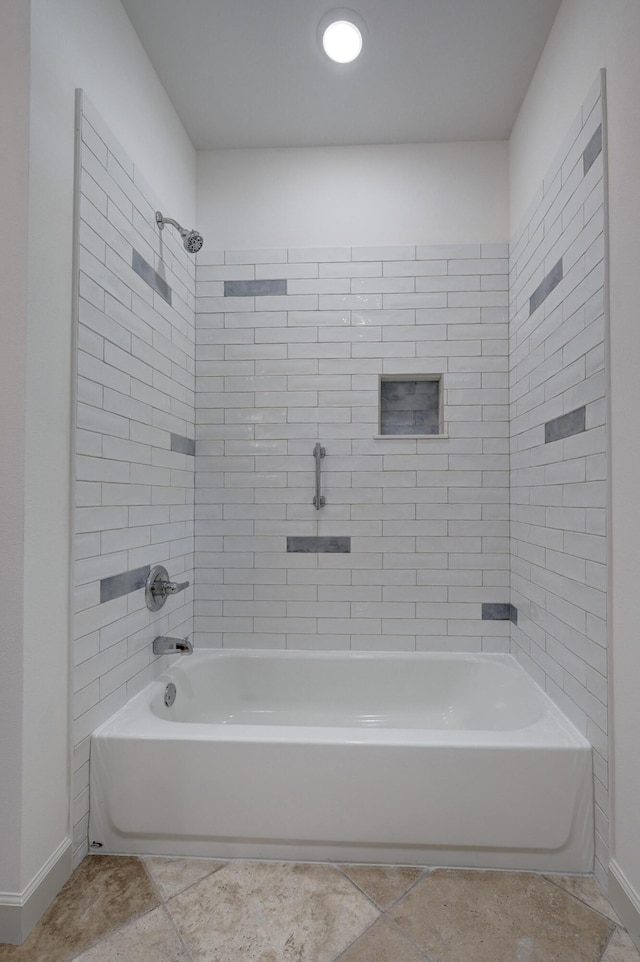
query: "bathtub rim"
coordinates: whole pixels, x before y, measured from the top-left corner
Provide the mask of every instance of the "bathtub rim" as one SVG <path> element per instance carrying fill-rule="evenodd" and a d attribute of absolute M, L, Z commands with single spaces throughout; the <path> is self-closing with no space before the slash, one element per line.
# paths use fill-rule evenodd
<path fill-rule="evenodd" d="M 213 741 L 303 743 L 342 745 L 432 746 L 494 748 L 497 740 L 507 748 L 573 747 L 591 751 L 592 745 L 513 655 L 507 653 L 425 652 L 387 652 L 286 649 L 200 649 L 189 656 L 179 656 L 156 677 L 93 731 L 91 738 L 112 737 L 125 739 L 129 737 L 160 738 L 172 741 L 209 740 Z M 530 685 L 543 709 L 540 718 L 531 724 L 507 729 L 468 729 L 335 726 L 226 724 L 222 723 L 173 721 L 160 716 L 151 709 L 151 699 L 161 697 L 166 685 L 174 679 L 175 668 L 194 671 L 199 661 L 243 659 L 284 661 L 296 658 L 305 661 L 323 660 L 352 661 L 428 661 L 493 662 L 506 665 Z"/>

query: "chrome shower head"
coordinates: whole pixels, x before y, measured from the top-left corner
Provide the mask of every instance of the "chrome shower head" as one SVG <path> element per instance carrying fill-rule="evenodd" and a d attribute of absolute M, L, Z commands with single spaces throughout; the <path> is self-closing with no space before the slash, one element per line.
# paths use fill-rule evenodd
<path fill-rule="evenodd" d="M 160 211 L 156 211 L 155 217 L 158 227 L 162 230 L 166 224 L 171 224 L 178 230 L 182 238 L 185 249 L 190 253 L 196 253 L 203 247 L 203 237 L 195 230 L 185 230 L 178 222 L 171 218 L 164 217 Z"/>
<path fill-rule="evenodd" d="M 185 249 L 191 253 L 196 253 L 203 247 L 203 236 L 194 230 L 190 231 L 180 231 Z"/>

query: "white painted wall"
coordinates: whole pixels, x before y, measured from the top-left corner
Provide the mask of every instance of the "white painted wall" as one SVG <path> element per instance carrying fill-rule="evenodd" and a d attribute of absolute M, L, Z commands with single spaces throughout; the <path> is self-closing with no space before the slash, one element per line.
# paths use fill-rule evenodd
<path fill-rule="evenodd" d="M 3 735 L 0 745 L 0 810 L 3 814 L 0 838 L 0 892 L 9 892 L 16 886 L 20 873 L 20 821 L 22 750 L 20 726 L 15 727 L 22 710 L 22 645 L 23 621 L 22 598 L 24 493 L 24 379 L 27 300 L 27 186 L 29 98 L 29 6 L 21 0 L 8 0 L 3 4 L 0 34 L 0 124 L 0 170 L 0 209 L 11 228 L 0 233 L 0 289 L 2 293 L 2 348 L 0 354 L 0 442 L 3 455 L 0 459 L 0 545 L 0 582 L 11 589 L 3 592 L 2 641 L 3 670 L 0 674 L 0 731 Z"/>
<path fill-rule="evenodd" d="M 508 239 L 507 142 L 202 151 L 198 153 L 198 226 L 210 245 L 218 249 L 397 245 L 414 244 L 501 243 Z"/>
<path fill-rule="evenodd" d="M 640 258 L 640 191 L 638 171 L 640 152 L 640 120 L 636 96 L 640 85 L 640 61 L 637 55 L 637 41 L 640 34 L 640 5 L 634 0 L 564 0 L 510 141 L 511 213 L 513 227 L 519 223 L 552 157 L 559 138 L 574 117 L 599 68 L 606 67 L 609 153 L 611 450 L 611 627 L 613 755 L 612 853 L 640 907 L 640 768 L 636 749 L 640 740 L 640 647 L 637 640 L 640 606 L 636 575 L 640 569 L 640 515 L 637 510 L 640 449 L 629 429 L 640 405 L 637 371 L 640 367 L 640 337 L 638 332 L 637 275 Z"/>
<path fill-rule="evenodd" d="M 21 894 L 69 832 L 68 737 L 69 687 L 69 486 L 73 190 L 74 166 L 74 88 L 83 87 L 156 193 L 166 199 L 168 213 L 190 223 L 195 209 L 195 153 L 118 0 L 31 0 L 31 108 L 29 173 L 28 319 L 26 325 L 26 426 L 22 409 L 25 324 L 25 283 L 20 258 L 24 264 L 25 189 L 28 47 L 28 3 L 11 1 L 2 5 L 1 58 L 3 101 L 2 129 L 9 162 L 3 163 L 2 214 L 19 227 L 3 240 L 3 267 L 10 279 L 1 289 L 10 291 L 8 336 L 3 333 L 2 363 L 7 362 L 9 376 L 1 381 L 11 400 L 1 408 L 12 413 L 9 425 L 15 435 L 6 442 L 16 459 L 8 474 L 10 502 L 2 495 L 9 514 L 7 583 L 14 585 L 24 565 L 25 604 L 19 611 L 19 591 L 12 593 L 10 618 L 3 611 L 3 624 L 22 658 L 22 708 L 11 712 L 10 762 L 18 778 L 22 764 L 22 813 L 14 793 L 0 832 L 9 857 L 0 859 L 0 889 Z M 20 658 L 9 655 L 1 682 L 16 686 L 7 703 L 12 705 L 19 690 Z M 18 791 L 4 768 L 0 793 Z M 26 449 L 24 469 L 25 491 L 20 495 L 22 448 Z M 20 549 L 22 512 L 24 516 L 24 552 Z M 15 130 L 15 141 L 4 132 Z M 14 99 L 4 101 L 8 90 Z"/>

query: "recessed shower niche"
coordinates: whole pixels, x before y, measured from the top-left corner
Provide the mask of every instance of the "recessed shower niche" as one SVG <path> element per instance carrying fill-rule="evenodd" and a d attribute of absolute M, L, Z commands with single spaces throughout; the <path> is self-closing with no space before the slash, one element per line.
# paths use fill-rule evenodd
<path fill-rule="evenodd" d="M 384 436 L 393 435 L 443 435 L 441 376 L 435 375 L 418 377 L 412 376 L 382 377 L 380 381 L 380 413 L 379 434 Z"/>

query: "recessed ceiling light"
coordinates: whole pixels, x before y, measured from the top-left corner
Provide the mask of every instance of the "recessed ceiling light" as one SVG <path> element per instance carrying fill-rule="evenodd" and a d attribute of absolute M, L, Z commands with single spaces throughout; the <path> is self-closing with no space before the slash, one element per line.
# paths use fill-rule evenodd
<path fill-rule="evenodd" d="M 363 32 L 360 25 L 360 18 L 348 11 L 335 11 L 323 18 L 320 25 L 319 32 L 322 48 L 328 57 L 335 62 L 343 64 L 349 63 L 355 60 L 361 52 L 363 44 Z"/>

